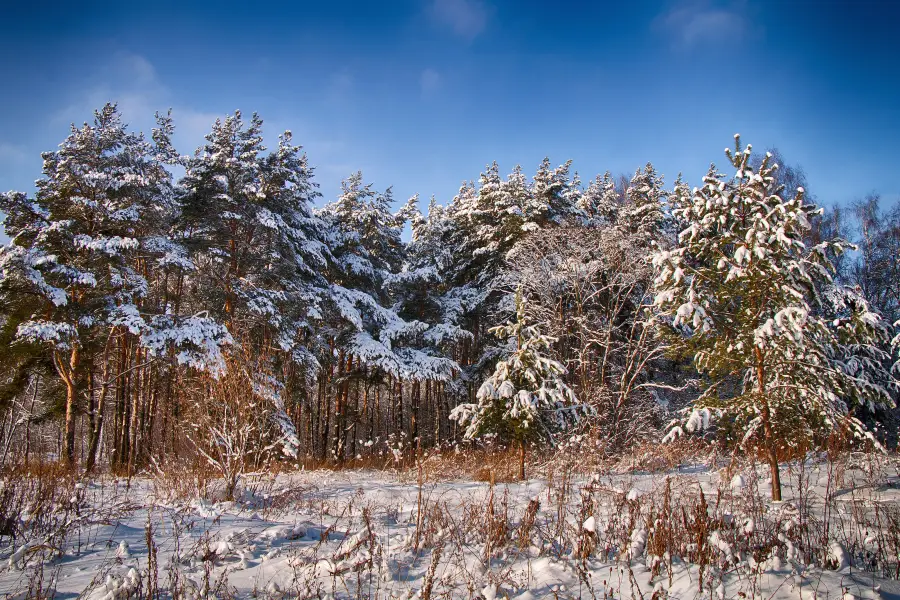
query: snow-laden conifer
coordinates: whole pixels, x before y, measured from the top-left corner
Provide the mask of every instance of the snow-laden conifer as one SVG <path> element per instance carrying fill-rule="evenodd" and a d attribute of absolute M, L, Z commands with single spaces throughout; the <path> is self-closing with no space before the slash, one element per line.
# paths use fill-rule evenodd
<path fill-rule="evenodd" d="M 528 442 L 552 439 L 553 435 L 576 423 L 584 409 L 578 405 L 574 394 L 563 379 L 566 369 L 561 363 L 549 357 L 550 344 L 555 340 L 542 334 L 538 326 L 527 322 L 523 297 L 519 291 L 516 295 L 516 320 L 494 328 L 490 331 L 513 345 L 508 356 L 497 362 L 494 372 L 482 384 L 478 390 L 475 403 L 461 404 L 452 411 L 451 418 L 466 426 L 465 437 L 471 439 L 490 433 L 498 435 L 503 439 L 515 442 L 520 446 L 520 479 L 525 477 L 525 446 Z"/>
<path fill-rule="evenodd" d="M 644 238 L 646 245 L 650 246 L 659 243 L 663 235 L 666 221 L 665 206 L 667 194 L 663 187 L 663 177 L 658 174 L 650 162 L 645 167 L 636 171 L 625 191 L 627 204 L 621 215 L 621 225 L 627 232 Z"/>
<path fill-rule="evenodd" d="M 617 224 L 622 206 L 618 192 L 611 174 L 607 171 L 603 176 L 599 175 L 593 179 L 578 200 L 577 207 L 584 216 L 585 224 L 592 227 L 612 226 Z"/>
<path fill-rule="evenodd" d="M 43 179 L 38 179 L 35 199 L 13 192 L 4 195 L 0 207 L 8 216 L 5 229 L 13 241 L 0 251 L 0 289 L 4 302 L 24 307 L 16 315 L 25 317 L 17 326 L 17 338 L 48 347 L 56 370 L 66 387 L 64 455 L 68 462 L 74 462 L 76 402 L 86 376 L 85 355 L 103 345 L 103 335 L 118 327 L 136 336 L 146 331 L 145 312 L 159 309 L 144 302 L 150 293 L 149 268 L 158 253 L 153 243 L 153 232 L 171 208 L 170 176 L 163 164 L 170 148 L 171 121 L 160 117 L 160 128 L 154 132 L 155 145 L 145 141 L 144 136 L 128 132 L 114 103 L 95 112 L 94 123 L 72 128 L 69 135 L 56 151 L 44 153 Z"/>
<path fill-rule="evenodd" d="M 853 407 L 892 405 L 898 380 L 886 370 L 887 358 L 880 349 L 891 337 L 887 324 L 859 297 L 834 290 L 834 268 L 828 257 L 843 250 L 845 242 L 831 239 L 808 249 L 802 241 L 816 207 L 806 202 L 803 189 L 785 191 L 777 186 L 773 174 L 777 168 L 767 157 L 756 170 L 749 167 L 750 147 L 742 149 L 737 135 L 734 151 L 725 150 L 736 174 L 728 179 L 711 168 L 702 186 L 686 196 L 684 186 L 677 189 L 675 217 L 684 226 L 675 248 L 657 252 L 652 259 L 657 270 L 655 303 L 661 329 L 680 354 L 691 359 L 710 384 L 694 402 L 686 421 L 673 426 L 667 437 L 705 428 L 713 417 L 728 421 L 741 437 L 733 443 L 762 447 L 771 469 L 773 500 L 782 498 L 778 466 L 780 453 L 814 444 L 835 427 L 849 427 L 855 436 L 870 436 L 852 411 Z"/>

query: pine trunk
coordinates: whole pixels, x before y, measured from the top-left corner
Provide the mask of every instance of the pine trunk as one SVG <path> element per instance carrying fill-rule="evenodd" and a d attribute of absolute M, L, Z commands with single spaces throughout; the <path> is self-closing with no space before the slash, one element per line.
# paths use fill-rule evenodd
<path fill-rule="evenodd" d="M 78 345 L 73 345 L 67 365 L 59 355 L 56 356 L 56 369 L 66 385 L 66 407 L 63 452 L 65 462 L 70 467 L 74 467 L 76 461 L 75 456 L 75 415 L 77 391 L 76 373 L 80 358 Z"/>
<path fill-rule="evenodd" d="M 70 379 L 66 381 L 66 409 L 65 422 L 64 445 L 64 452 L 66 464 L 70 467 L 74 467 L 75 463 L 75 402 L 77 393 L 74 381 Z"/>
<path fill-rule="evenodd" d="M 764 443 L 767 459 L 770 469 L 772 482 L 771 487 L 772 500 L 778 502 L 782 501 L 782 494 L 780 476 L 775 437 L 772 425 L 770 409 L 766 395 L 765 382 L 765 372 L 762 351 L 757 347 L 755 351 L 757 363 L 758 391 L 762 405 L 761 415 L 764 433 Z"/>
<path fill-rule="evenodd" d="M 96 464 L 100 438 L 103 430 L 103 421 L 107 394 L 109 389 L 108 366 L 108 361 L 105 357 L 105 361 L 102 373 L 101 387 L 97 404 L 94 410 L 95 414 L 92 420 L 92 426 L 89 432 L 89 445 L 86 463 L 86 472 L 90 473 Z"/>

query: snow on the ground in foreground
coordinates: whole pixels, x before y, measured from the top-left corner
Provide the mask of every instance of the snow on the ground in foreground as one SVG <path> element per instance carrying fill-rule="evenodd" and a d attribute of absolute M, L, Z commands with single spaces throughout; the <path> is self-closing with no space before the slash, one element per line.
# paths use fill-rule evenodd
<path fill-rule="evenodd" d="M 54 578 L 57 597 L 103 599 L 146 597 L 149 585 L 184 598 L 241 597 L 284 598 L 673 598 L 742 598 L 779 599 L 900 598 L 898 581 L 878 579 L 854 567 L 856 557 L 836 540 L 827 547 L 828 569 L 812 567 L 790 542 L 792 517 L 773 520 L 784 530 L 771 533 L 788 543 L 768 556 L 747 556 L 734 549 L 735 536 L 759 535 L 760 522 L 792 511 L 796 480 L 785 470 L 787 503 L 767 502 L 764 471 L 722 475 L 700 468 L 663 474 L 637 474 L 597 477 L 570 482 L 566 496 L 552 479 L 498 485 L 461 481 L 415 484 L 384 472 L 326 471 L 247 477 L 241 502 L 178 501 L 160 498 L 152 481 L 89 483 L 92 499 L 104 498 L 105 517 L 87 517 L 67 540 L 62 554 L 39 561 L 41 540 L 13 548 L 3 537 L 0 597 L 23 597 L 40 564 L 45 584 Z M 720 529 L 704 533 L 698 541 L 716 559 L 703 567 L 675 560 L 668 572 L 668 556 L 654 557 L 649 546 L 654 528 L 666 526 L 628 518 L 640 503 L 661 505 L 666 485 L 686 498 L 702 489 L 711 514 L 725 515 Z M 886 485 L 867 488 L 860 482 L 835 492 L 837 512 L 859 510 L 876 503 L 896 508 L 900 497 L 895 473 Z M 809 496 L 825 494 L 825 467 L 811 466 Z M 747 517 L 741 496 L 756 481 L 759 517 Z M 148 522 L 157 564 L 155 583 L 148 576 Z M 521 537 L 519 524 L 538 505 L 531 534 Z M 673 507 L 678 518 L 693 519 L 692 508 Z M 610 548 L 608 541 L 618 535 L 623 546 Z M 707 582 L 701 595 L 698 589 L 701 576 Z M 485 538 L 485 531 L 495 531 L 497 537 Z M 876 543 L 874 530 L 865 543 Z"/>

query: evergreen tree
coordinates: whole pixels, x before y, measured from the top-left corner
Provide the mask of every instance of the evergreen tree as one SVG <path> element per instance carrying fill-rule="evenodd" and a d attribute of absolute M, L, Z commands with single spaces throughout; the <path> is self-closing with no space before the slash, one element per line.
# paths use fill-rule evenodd
<path fill-rule="evenodd" d="M 50 350 L 55 368 L 66 389 L 63 458 L 72 465 L 75 458 L 75 420 L 78 398 L 87 370 L 85 356 L 96 350 L 109 326 L 122 325 L 137 332 L 144 323 L 138 314 L 138 303 L 149 293 L 146 273 L 134 267 L 148 226 L 154 220 L 155 201 L 164 196 L 169 175 L 142 136 L 128 133 L 114 104 L 108 104 L 95 113 L 94 125 L 74 126 L 58 151 L 44 153 L 44 178 L 36 182 L 38 190 L 34 201 L 19 193 L 5 194 L 1 207 L 9 216 L 5 227 L 13 242 L 3 249 L 0 264 L 4 301 L 13 304 L 26 303 L 28 316 L 17 327 L 17 338 L 43 345 Z"/>
<path fill-rule="evenodd" d="M 577 207 L 584 216 L 585 224 L 592 227 L 612 226 L 618 224 L 621 208 L 621 204 L 618 191 L 616 190 L 615 181 L 608 171 L 602 176 L 598 176 L 593 180 L 578 200 Z"/>
<path fill-rule="evenodd" d="M 576 204 L 577 196 L 573 193 L 573 189 L 576 185 L 569 177 L 571 161 L 552 169 L 549 158 L 544 158 L 534 177 L 529 201 L 523 208 L 526 223 L 525 230 L 529 231 L 545 227 L 549 225 L 562 225 L 571 221 L 578 211 Z"/>
<path fill-rule="evenodd" d="M 684 427 L 674 426 L 668 437 L 703 428 L 712 416 L 722 419 L 744 433 L 738 444 L 756 444 L 764 450 L 771 470 L 773 500 L 781 500 L 778 454 L 785 447 L 815 444 L 819 434 L 847 425 L 859 436 L 867 435 L 860 421 L 849 413 L 855 405 L 891 405 L 897 379 L 885 373 L 876 348 L 890 332 L 880 317 L 861 302 L 842 302 L 840 318 L 830 319 L 824 309 L 823 291 L 832 284 L 834 269 L 827 256 L 841 251 L 845 244 L 830 240 L 808 249 L 802 241 L 816 208 L 806 202 L 802 189 L 784 199 L 773 175 L 776 168 L 765 158 L 756 171 L 749 166 L 750 148 L 742 149 L 736 135 L 735 151 L 725 151 L 736 172 L 733 178 L 720 177 L 713 168 L 702 186 L 687 197 L 676 198 L 675 216 L 686 225 L 676 248 L 654 254 L 656 297 L 660 328 L 678 354 L 691 359 L 710 384 L 695 401 Z"/>
<path fill-rule="evenodd" d="M 405 319 L 414 319 L 429 323 L 429 329 L 423 334 L 430 351 L 438 356 L 459 357 L 461 344 L 472 343 L 473 334 L 462 327 L 464 312 L 463 295 L 458 294 L 459 288 L 454 286 L 451 267 L 457 264 L 457 254 L 454 247 L 445 242 L 458 236 L 457 223 L 447 215 L 448 211 L 432 198 L 427 215 L 423 217 L 417 212 L 412 221 L 412 238 L 408 246 L 406 262 L 403 271 L 392 281 L 392 289 L 397 290 L 399 315 Z M 459 365 L 454 362 L 454 370 L 459 371 Z"/>
<path fill-rule="evenodd" d="M 372 190 L 371 184 L 363 184 L 362 173 L 354 173 L 343 185 L 341 196 L 321 211 L 335 232 L 333 251 L 336 267 L 332 275 L 331 296 L 334 317 L 325 331 L 338 348 L 337 373 L 343 380 L 335 380 L 335 424 L 338 432 L 344 431 L 347 414 L 347 378 L 359 376 L 352 370 L 364 367 L 398 380 L 415 382 L 448 379 L 456 366 L 452 360 L 423 351 L 420 340 L 428 329 L 427 323 L 415 319 L 407 320 L 398 315 L 397 291 L 407 277 L 402 271 L 405 251 L 401 236 L 405 221 L 403 215 L 412 212 L 410 205 L 396 215 L 390 212 L 391 197 L 390 190 L 381 195 Z M 343 432 L 334 437 L 332 455 L 339 460 L 343 457 Z M 414 274 L 408 282 L 416 280 Z"/>
<path fill-rule="evenodd" d="M 476 403 L 461 404 L 452 411 L 451 418 L 467 426 L 464 437 L 472 439 L 488 433 L 493 433 L 520 446 L 520 478 L 525 479 L 525 447 L 528 442 L 551 439 L 554 433 L 563 430 L 578 420 L 581 407 L 576 405 L 575 395 L 563 380 L 566 370 L 562 364 L 547 355 L 554 340 L 542 335 L 538 327 L 527 322 L 524 302 L 520 292 L 516 293 L 516 320 L 490 330 L 499 337 L 506 338 L 514 345 L 509 355 L 497 363 L 492 375 L 486 379 L 478 390 Z"/>
<path fill-rule="evenodd" d="M 466 337 L 466 333 L 454 321 L 454 314 L 446 311 L 446 300 L 443 296 L 447 291 L 446 281 L 442 274 L 448 261 L 447 250 L 441 243 L 442 228 L 446 223 L 443 209 L 432 199 L 427 217 L 422 215 L 414 201 L 415 196 L 398 212 L 398 216 L 408 218 L 411 224 L 412 238 L 407 246 L 406 259 L 400 272 L 392 276 L 388 282 L 397 312 L 403 319 L 420 321 L 429 325 L 422 338 L 422 347 L 435 356 L 452 354 L 449 344 Z"/>
<path fill-rule="evenodd" d="M 312 179 L 312 170 L 299 146 L 293 145 L 291 131 L 283 132 L 275 149 L 267 154 L 262 138 L 262 121 L 255 113 L 247 124 L 238 110 L 234 115 L 216 121 L 204 147 L 186 161 L 187 173 L 180 183 L 181 217 L 178 226 L 181 241 L 189 249 L 196 268 L 189 278 L 192 301 L 226 324 L 233 334 L 256 347 L 256 351 L 236 356 L 249 372 L 254 394 L 267 402 L 274 422 L 280 427 L 285 450 L 293 456 L 299 444 L 294 426 L 286 414 L 285 381 L 263 375 L 276 370 L 313 376 L 319 367 L 316 357 L 320 343 L 313 324 L 323 315 L 323 304 L 329 295 L 328 282 L 324 276 L 332 256 L 325 236 L 326 226 L 313 212 L 312 205 L 319 194 Z"/>
<path fill-rule="evenodd" d="M 180 182 L 182 213 L 179 225 L 185 242 L 198 268 L 192 280 L 194 296 L 234 330 L 236 317 L 244 317 L 247 304 L 262 305 L 264 300 L 245 276 L 263 270 L 271 258 L 259 250 L 260 238 L 265 229 L 261 221 L 269 215 L 261 212 L 261 201 L 265 199 L 261 175 L 261 154 L 265 149 L 262 138 L 262 121 L 255 114 L 247 127 L 239 110 L 234 115 L 216 121 L 204 147 L 197 149 L 194 156 L 186 161 L 186 174 Z"/>
<path fill-rule="evenodd" d="M 666 222 L 665 209 L 666 193 L 663 187 L 663 180 L 650 162 L 645 167 L 637 170 L 625 191 L 627 206 L 621 217 L 621 224 L 628 232 L 645 238 L 647 246 L 655 245 L 662 239 Z"/>

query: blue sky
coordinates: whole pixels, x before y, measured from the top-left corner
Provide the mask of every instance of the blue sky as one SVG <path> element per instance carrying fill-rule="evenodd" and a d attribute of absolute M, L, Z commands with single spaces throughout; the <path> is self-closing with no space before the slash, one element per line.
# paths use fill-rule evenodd
<path fill-rule="evenodd" d="M 416 192 L 446 204 L 464 179 L 475 179 L 486 163 L 496 159 L 505 173 L 519 162 L 531 174 L 544 156 L 559 164 L 570 158 L 584 180 L 606 170 L 623 174 L 651 160 L 670 182 L 680 170 L 696 185 L 712 160 L 720 164 L 735 131 L 758 149 L 777 146 L 790 162 L 802 165 L 821 204 L 845 203 L 876 190 L 891 201 L 900 197 L 894 141 L 900 138 L 900 2 L 761 2 L 697 0 L 563 3 L 487 0 L 396 0 L 361 3 L 334 1 L 328 3 L 296 2 L 281 8 L 254 7 L 250 2 L 146 3 L 20 3 L 0 11 L 0 82 L 0 189 L 32 190 L 41 168 L 40 152 L 57 147 L 72 122 L 82 123 L 107 100 L 116 100 L 133 128 L 150 131 L 153 111 L 174 108 L 179 151 L 191 153 L 216 117 L 238 110 L 261 113 L 272 141 L 280 130 L 291 129 L 310 157 L 326 200 L 335 198 L 341 179 L 359 168 L 379 190 L 391 185 L 399 202 Z"/>

